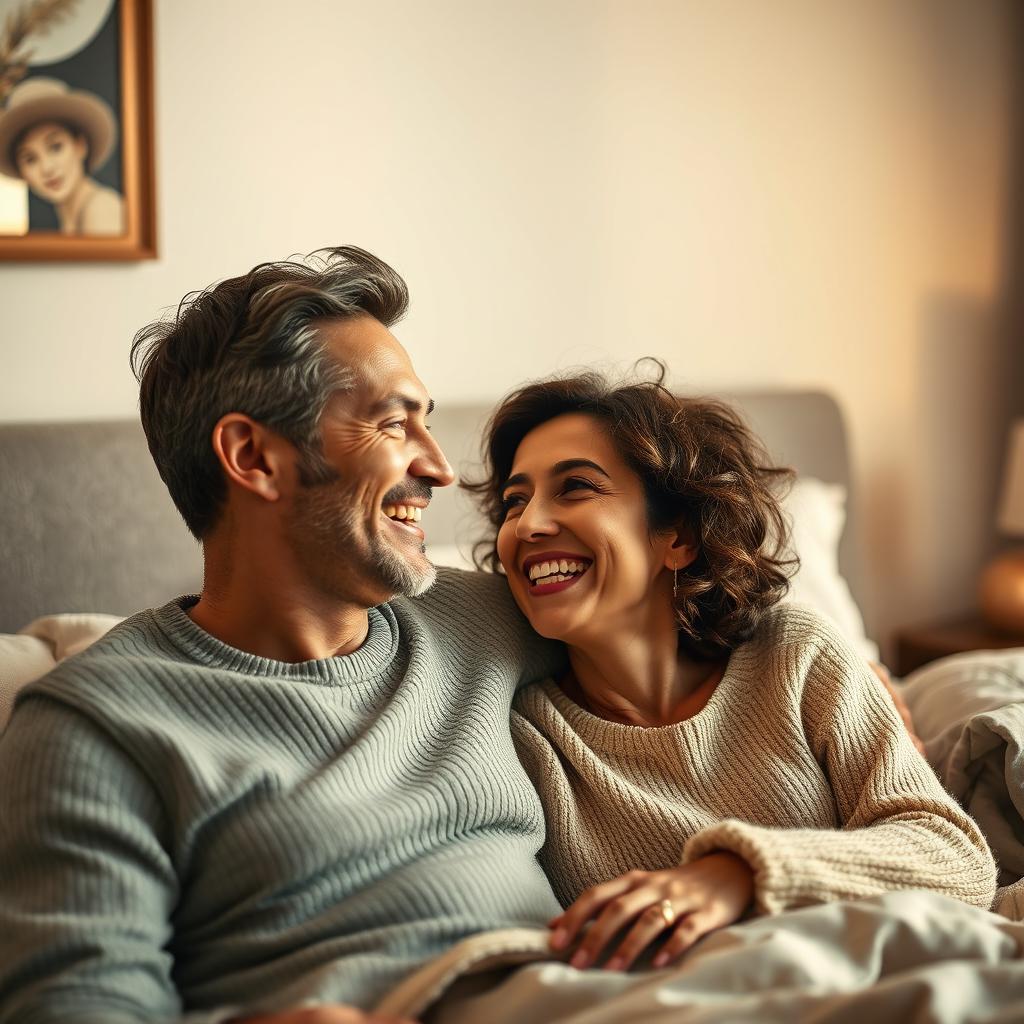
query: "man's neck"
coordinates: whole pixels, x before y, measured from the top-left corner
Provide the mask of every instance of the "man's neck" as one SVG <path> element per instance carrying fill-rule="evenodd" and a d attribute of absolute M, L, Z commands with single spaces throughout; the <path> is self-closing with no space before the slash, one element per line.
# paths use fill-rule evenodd
<path fill-rule="evenodd" d="M 322 601 L 318 604 L 290 595 L 251 592 L 208 591 L 205 587 L 199 601 L 188 610 L 189 617 L 201 628 L 220 641 L 239 650 L 278 661 L 295 663 L 351 653 L 361 646 L 368 633 L 368 610 L 334 603 L 330 608 Z"/>
<path fill-rule="evenodd" d="M 190 618 L 210 635 L 236 649 L 278 661 L 296 663 L 352 653 L 364 643 L 369 629 L 369 607 L 387 598 L 368 591 L 363 595 L 355 591 L 349 601 L 317 584 L 308 571 L 304 571 L 280 536 L 278 524 L 273 520 L 245 520 L 245 530 L 227 512 L 219 532 L 203 540 L 204 582 L 200 600 L 187 611 Z"/>

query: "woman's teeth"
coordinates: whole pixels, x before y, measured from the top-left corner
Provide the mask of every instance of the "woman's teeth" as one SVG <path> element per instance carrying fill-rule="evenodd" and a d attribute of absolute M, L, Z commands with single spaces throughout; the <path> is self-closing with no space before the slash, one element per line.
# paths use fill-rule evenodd
<path fill-rule="evenodd" d="M 535 563 L 529 567 L 528 574 L 531 583 L 536 584 L 542 581 L 546 583 L 557 583 L 581 574 L 589 567 L 588 563 L 562 559 Z"/>
<path fill-rule="evenodd" d="M 383 507 L 383 513 L 386 517 L 411 522 L 420 522 L 422 510 L 419 507 L 402 505 L 389 505 Z"/>

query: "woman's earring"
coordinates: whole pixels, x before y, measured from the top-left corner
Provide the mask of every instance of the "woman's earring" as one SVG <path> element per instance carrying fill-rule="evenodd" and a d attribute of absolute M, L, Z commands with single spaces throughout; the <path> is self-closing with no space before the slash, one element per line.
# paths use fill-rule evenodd
<path fill-rule="evenodd" d="M 673 572 L 673 598 L 677 600 L 679 595 L 678 572 L 678 567 L 674 567 Z"/>

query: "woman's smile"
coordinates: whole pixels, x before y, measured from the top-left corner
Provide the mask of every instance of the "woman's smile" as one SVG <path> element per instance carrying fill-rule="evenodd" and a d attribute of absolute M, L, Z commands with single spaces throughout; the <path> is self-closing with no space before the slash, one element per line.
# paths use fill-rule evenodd
<path fill-rule="evenodd" d="M 528 593 L 535 598 L 560 593 L 574 586 L 586 573 L 592 564 L 592 559 L 571 552 L 555 551 L 546 551 L 527 557 L 523 563 L 523 573 L 530 585 Z"/>

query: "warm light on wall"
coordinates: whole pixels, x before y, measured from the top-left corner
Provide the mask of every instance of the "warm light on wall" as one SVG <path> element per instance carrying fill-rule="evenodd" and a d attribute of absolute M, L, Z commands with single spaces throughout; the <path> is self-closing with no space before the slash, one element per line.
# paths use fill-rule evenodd
<path fill-rule="evenodd" d="M 1017 547 L 997 556 L 982 574 L 979 590 L 979 598 L 983 614 L 995 627 L 1014 632 L 1024 633 L 1024 547 Z M 1012 537 L 1024 537 L 1024 420 L 1018 420 L 1012 428 L 1003 478 L 1003 487 L 997 519 L 999 532 Z"/>
<path fill-rule="evenodd" d="M 27 233 L 29 225 L 28 188 L 24 182 L 0 175 L 0 235 L 13 235 L 22 236 Z"/>

